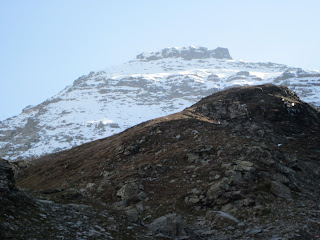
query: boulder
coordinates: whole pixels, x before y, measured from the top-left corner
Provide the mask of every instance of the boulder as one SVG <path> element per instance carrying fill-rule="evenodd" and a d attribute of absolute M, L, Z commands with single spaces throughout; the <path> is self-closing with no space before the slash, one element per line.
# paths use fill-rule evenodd
<path fill-rule="evenodd" d="M 131 181 L 130 181 L 125 184 L 117 191 L 116 196 L 120 198 L 125 206 L 129 203 L 132 202 L 137 202 L 142 200 L 146 198 L 146 196 L 143 191 L 144 189 L 143 185 L 137 180 L 133 180 Z"/>
<path fill-rule="evenodd" d="M 206 200 L 208 203 L 220 205 L 222 204 L 226 204 L 228 202 L 230 197 L 226 192 L 230 189 L 229 180 L 228 178 L 223 178 L 222 180 L 215 183 L 208 189 L 206 196 Z"/>
<path fill-rule="evenodd" d="M 175 213 L 170 213 L 172 214 L 167 214 L 156 219 L 148 226 L 149 230 L 154 234 L 162 237 L 173 238 L 186 235 L 185 228 L 185 224 L 180 215 L 179 215 Z"/>
<path fill-rule="evenodd" d="M 130 208 L 125 211 L 125 212 L 128 222 L 133 223 L 139 223 L 140 221 L 140 217 L 139 212 L 136 208 L 132 207 L 130 207 Z"/>
<path fill-rule="evenodd" d="M 254 165 L 252 162 L 248 161 L 237 161 L 235 166 L 232 168 L 236 171 L 244 171 L 253 172 L 255 169 L 256 168 L 252 166 Z"/>
<path fill-rule="evenodd" d="M 238 219 L 231 215 L 225 212 L 221 211 L 208 211 L 206 214 L 206 221 L 211 224 L 213 224 L 218 228 L 224 228 L 230 226 L 235 226 L 241 222 Z"/>
<path fill-rule="evenodd" d="M 271 184 L 271 192 L 275 195 L 281 198 L 288 200 L 292 199 L 291 192 L 289 188 L 281 183 L 276 181 L 272 181 Z"/>
<path fill-rule="evenodd" d="M 130 145 L 126 148 L 125 149 L 123 154 L 126 155 L 131 155 L 136 153 L 139 152 L 139 146 L 137 145 Z"/>

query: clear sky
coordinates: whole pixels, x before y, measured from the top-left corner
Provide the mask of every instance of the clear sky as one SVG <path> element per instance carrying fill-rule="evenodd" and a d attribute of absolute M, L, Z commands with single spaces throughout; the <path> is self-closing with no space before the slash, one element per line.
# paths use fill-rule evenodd
<path fill-rule="evenodd" d="M 196 45 L 213 49 L 220 46 L 228 48 L 232 57 L 249 61 L 269 61 L 307 69 L 320 69 L 320 0 L 314 0 L 182 0 L 72 0 L 0 0 L 0 120 L 19 114 L 24 107 L 41 103 L 72 83 L 75 79 L 92 71 L 100 70 L 109 66 L 117 65 L 130 60 L 143 51 L 156 51 L 166 47 Z"/>

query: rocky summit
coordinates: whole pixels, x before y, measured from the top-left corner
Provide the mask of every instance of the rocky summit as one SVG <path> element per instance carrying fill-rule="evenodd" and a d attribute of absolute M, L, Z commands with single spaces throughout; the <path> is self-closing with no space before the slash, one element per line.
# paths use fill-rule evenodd
<path fill-rule="evenodd" d="M 162 59 L 167 58 L 181 58 L 185 60 L 200 59 L 214 58 L 219 59 L 227 59 L 232 60 L 232 58 L 229 53 L 229 51 L 227 48 L 223 48 L 219 47 L 213 50 L 210 50 L 204 47 L 200 47 L 198 48 L 190 46 L 191 47 L 184 47 L 180 48 L 176 47 L 170 48 L 165 48 L 158 52 L 144 53 L 137 55 L 136 59 L 143 61 L 149 61 Z"/>
<path fill-rule="evenodd" d="M 1 207 L 0 233 L 2 238 L 31 239 L 136 239 L 320 239 L 320 233 L 320 135 L 320 112 L 300 99 L 297 95 L 286 87 L 267 84 L 233 88 L 213 94 L 180 112 L 145 122 L 110 137 L 92 142 L 61 152 L 43 157 L 30 162 L 11 163 L 1 160 L 0 168 L 1 190 L 1 206 L 13 206 L 9 208 Z M 13 173 L 16 180 L 16 189 L 13 184 Z"/>

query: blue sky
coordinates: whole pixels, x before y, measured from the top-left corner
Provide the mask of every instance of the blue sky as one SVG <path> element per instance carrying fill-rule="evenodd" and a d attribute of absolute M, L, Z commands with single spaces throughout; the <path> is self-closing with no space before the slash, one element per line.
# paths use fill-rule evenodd
<path fill-rule="evenodd" d="M 79 77 L 92 71 L 99 70 L 112 65 L 117 65 L 130 60 L 143 51 L 155 51 L 167 47 L 196 45 L 213 49 L 219 46 L 229 48 L 232 58 L 250 61 L 270 61 L 308 69 L 320 69 L 320 13 L 320 1 L 316 0 L 276 0 L 206 0 L 160 0 L 111 1 L 105 0 L 9 0 L 0 0 L 0 120 L 19 114 L 26 105 L 37 105 L 60 91 Z"/>

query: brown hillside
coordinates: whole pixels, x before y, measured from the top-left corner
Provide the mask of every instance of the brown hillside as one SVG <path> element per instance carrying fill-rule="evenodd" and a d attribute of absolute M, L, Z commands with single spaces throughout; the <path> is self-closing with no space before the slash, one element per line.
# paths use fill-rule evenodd
<path fill-rule="evenodd" d="M 31 166 L 20 174 L 17 181 L 19 187 L 34 192 L 36 196 L 60 202 L 83 202 L 94 199 L 104 204 L 106 208 L 125 216 L 127 222 L 146 227 L 139 230 L 140 237 L 147 237 L 148 231 L 151 236 L 192 239 L 211 239 L 218 236 L 225 236 L 240 239 L 253 236 L 263 239 L 276 235 L 284 238 L 286 233 L 292 239 L 298 235 L 306 239 L 314 238 L 319 234 L 320 164 L 320 140 L 319 136 L 320 118 L 319 112 L 302 101 L 287 88 L 270 85 L 233 88 L 209 96 L 182 112 L 142 123 L 114 136 L 85 144 L 67 151 L 43 157 L 33 161 Z M 158 223 L 161 216 L 176 223 L 173 231 L 168 223 Z"/>

